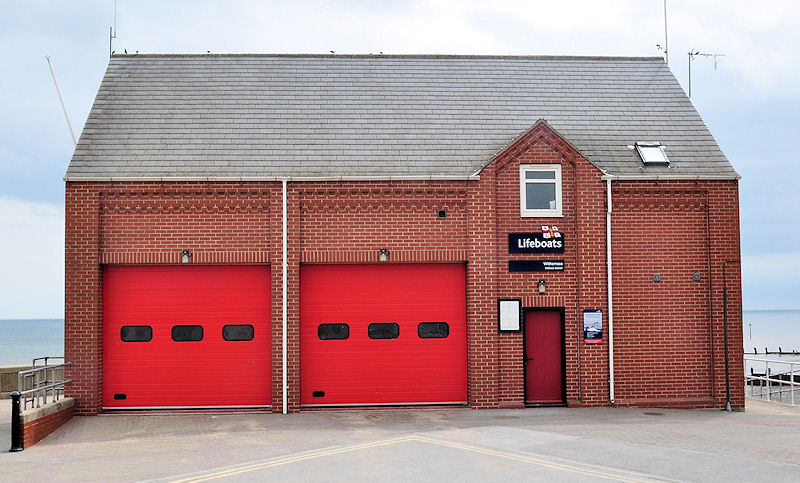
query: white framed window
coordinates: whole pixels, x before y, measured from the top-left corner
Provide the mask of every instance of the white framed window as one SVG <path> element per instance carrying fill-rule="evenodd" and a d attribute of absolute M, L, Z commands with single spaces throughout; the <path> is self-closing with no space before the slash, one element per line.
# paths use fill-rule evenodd
<path fill-rule="evenodd" d="M 521 217 L 562 217 L 562 209 L 561 164 L 524 164 L 520 165 Z"/>

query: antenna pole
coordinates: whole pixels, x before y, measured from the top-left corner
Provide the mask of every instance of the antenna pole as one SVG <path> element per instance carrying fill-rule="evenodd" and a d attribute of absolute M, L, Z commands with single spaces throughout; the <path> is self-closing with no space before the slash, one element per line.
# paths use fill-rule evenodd
<path fill-rule="evenodd" d="M 59 86 L 57 82 L 56 78 L 52 64 L 50 60 L 50 55 L 46 53 L 45 57 L 48 63 L 54 82 L 58 95 L 65 117 L 73 142 L 75 148 L 77 147 L 77 143 L 67 112 Z"/>
<path fill-rule="evenodd" d="M 117 1 L 115 0 L 114 5 L 114 20 L 113 27 L 110 27 L 109 34 L 109 59 L 112 55 L 112 40 L 116 38 L 117 15 Z"/>
<path fill-rule="evenodd" d="M 667 66 L 669 65 L 668 45 L 668 41 L 667 18 L 667 0 L 664 0 L 664 19 L 665 41 L 665 45 L 664 49 L 665 59 Z"/>
<path fill-rule="evenodd" d="M 691 66 L 694 56 L 711 57 L 714 62 L 714 67 L 716 71 L 717 67 L 717 57 L 725 56 L 725 54 L 711 53 L 702 53 L 699 51 L 695 51 L 693 48 L 688 54 L 689 58 L 688 73 L 688 97 L 691 98 Z"/>

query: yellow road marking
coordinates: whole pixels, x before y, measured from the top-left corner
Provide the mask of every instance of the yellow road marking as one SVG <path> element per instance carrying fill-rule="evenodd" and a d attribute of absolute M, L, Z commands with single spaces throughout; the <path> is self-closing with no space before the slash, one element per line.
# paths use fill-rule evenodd
<path fill-rule="evenodd" d="M 522 462 L 556 470 L 605 479 L 637 483 L 659 481 L 664 481 L 642 474 L 609 468 L 596 467 L 591 465 L 574 465 L 564 462 L 553 461 L 542 458 L 461 443 L 436 439 L 424 436 L 407 436 L 356 445 L 314 452 L 299 455 L 280 458 L 269 461 L 196 476 L 173 481 L 172 483 L 195 483 L 233 476 L 244 473 L 312 459 L 406 442 L 416 441 L 470 451 Z"/>
<path fill-rule="evenodd" d="M 413 440 L 413 436 L 404 437 L 385 440 L 322 451 L 296 456 L 285 457 L 270 461 L 204 475 L 174 481 L 171 483 L 178 483 L 199 482 L 231 476 L 243 473 L 282 465 L 316 458 L 383 446 L 390 445 Z"/>
<path fill-rule="evenodd" d="M 591 465 L 574 465 L 564 462 L 559 462 L 531 456 L 461 443 L 441 440 L 423 436 L 415 436 L 416 440 L 495 456 L 568 472 L 577 473 L 607 479 L 639 483 L 643 482 L 664 481 L 642 474 L 610 468 L 604 468 Z"/>

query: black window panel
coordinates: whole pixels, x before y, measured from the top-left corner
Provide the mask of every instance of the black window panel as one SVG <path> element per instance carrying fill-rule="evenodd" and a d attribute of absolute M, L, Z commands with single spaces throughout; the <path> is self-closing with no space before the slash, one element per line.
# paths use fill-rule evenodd
<path fill-rule="evenodd" d="M 173 341 L 199 341 L 203 339 L 203 327 L 199 325 L 177 325 L 172 327 L 172 337 Z"/>
<path fill-rule="evenodd" d="M 445 338 L 449 336 L 449 325 L 445 322 L 423 322 L 418 325 L 418 336 L 421 338 Z"/>
<path fill-rule="evenodd" d="M 318 327 L 318 337 L 322 340 L 343 340 L 349 338 L 349 324 L 340 323 L 338 324 L 320 324 Z"/>
<path fill-rule="evenodd" d="M 140 325 L 142 326 L 123 326 L 121 329 L 121 340 L 125 342 L 147 342 L 152 340 L 152 326 Z"/>
<path fill-rule="evenodd" d="M 368 328 L 368 336 L 372 339 L 395 339 L 399 337 L 399 325 L 396 323 L 371 323 Z"/>
<path fill-rule="evenodd" d="M 247 324 L 243 324 L 241 325 L 225 325 L 223 328 L 223 339 L 226 341 L 249 341 L 254 339 L 254 326 Z"/>

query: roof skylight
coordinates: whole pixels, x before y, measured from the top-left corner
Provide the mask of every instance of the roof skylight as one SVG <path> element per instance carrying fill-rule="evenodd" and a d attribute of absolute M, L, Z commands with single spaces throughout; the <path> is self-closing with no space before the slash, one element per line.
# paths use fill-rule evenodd
<path fill-rule="evenodd" d="M 665 153 L 663 145 L 657 142 L 636 142 L 635 146 L 642 160 L 645 165 L 669 165 L 670 162 Z"/>

